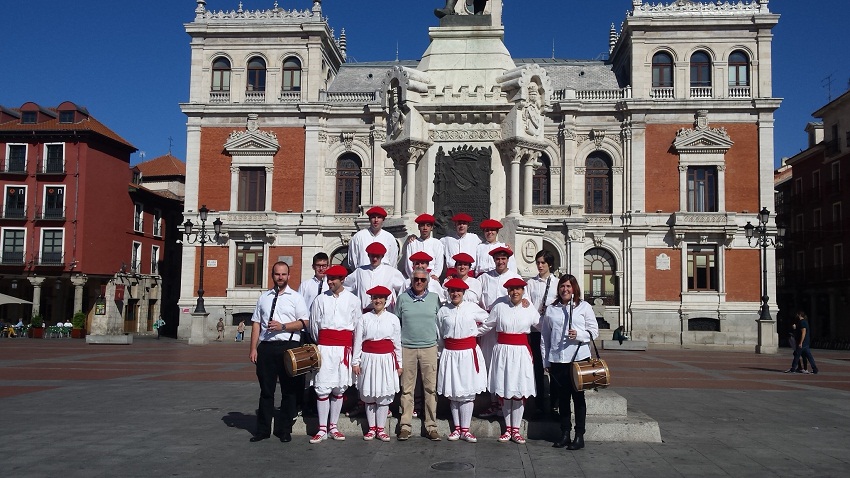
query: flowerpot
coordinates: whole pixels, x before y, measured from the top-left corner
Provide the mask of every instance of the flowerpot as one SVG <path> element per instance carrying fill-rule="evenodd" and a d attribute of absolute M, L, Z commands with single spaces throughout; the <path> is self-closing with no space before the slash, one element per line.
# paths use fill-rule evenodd
<path fill-rule="evenodd" d="M 76 329 L 78 328 L 73 328 L 71 331 L 71 338 L 83 339 L 86 335 L 86 330 L 82 328 Z"/>
<path fill-rule="evenodd" d="M 34 338 L 39 339 L 43 338 L 44 328 L 42 327 L 31 327 L 28 333 L 30 338 Z"/>

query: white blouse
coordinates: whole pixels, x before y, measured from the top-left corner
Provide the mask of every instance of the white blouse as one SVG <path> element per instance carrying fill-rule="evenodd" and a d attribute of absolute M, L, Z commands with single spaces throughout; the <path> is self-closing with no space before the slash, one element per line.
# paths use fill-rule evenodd
<path fill-rule="evenodd" d="M 589 342 L 599 336 L 598 324 L 593 309 L 587 302 L 582 300 L 578 305 L 572 308 L 572 328 L 577 331 L 576 339 L 572 340 L 568 338 L 568 332 L 570 317 L 570 304 L 548 305 L 541 321 L 540 327 L 541 333 L 541 351 L 544 367 L 549 367 L 551 363 L 572 363 L 574 355 L 576 361 L 587 359 L 591 354 Z"/>

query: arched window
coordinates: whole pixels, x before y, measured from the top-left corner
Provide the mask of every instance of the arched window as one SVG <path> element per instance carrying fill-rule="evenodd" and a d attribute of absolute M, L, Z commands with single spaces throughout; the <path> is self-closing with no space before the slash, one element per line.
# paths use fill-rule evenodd
<path fill-rule="evenodd" d="M 336 213 L 357 213 L 360 202 L 361 176 L 361 163 L 359 157 L 351 152 L 340 157 L 337 162 L 336 181 Z"/>
<path fill-rule="evenodd" d="M 664 52 L 659 52 L 654 55 L 652 61 L 652 86 L 655 88 L 671 88 L 674 86 L 673 79 L 673 60 L 671 56 Z"/>
<path fill-rule="evenodd" d="M 585 212 L 592 214 L 608 214 L 612 213 L 612 198 L 611 183 L 612 177 L 611 160 L 609 156 L 602 152 L 595 152 L 588 156 L 585 162 Z"/>
<path fill-rule="evenodd" d="M 749 59 L 745 52 L 739 51 L 735 51 L 730 55 L 728 63 L 729 67 L 729 87 L 744 86 L 749 86 L 750 82 L 749 77 Z"/>
<path fill-rule="evenodd" d="M 532 205 L 546 205 L 551 204 L 550 199 L 550 161 L 548 155 L 542 154 L 540 158 L 540 166 L 535 169 L 532 181 Z"/>
<path fill-rule="evenodd" d="M 222 92 L 228 92 L 230 89 L 231 65 L 229 60 L 224 57 L 217 57 L 212 64 L 212 80 L 211 91 Z"/>
<path fill-rule="evenodd" d="M 604 305 L 617 305 L 618 301 L 617 293 L 616 268 L 616 261 L 612 255 L 607 251 L 601 248 L 594 248 L 587 251 L 584 255 L 584 299 L 593 305 L 595 298 L 602 298 Z"/>
<path fill-rule="evenodd" d="M 282 91 L 301 91 L 301 63 L 299 59 L 295 57 L 287 57 L 283 64 L 283 82 Z"/>
<path fill-rule="evenodd" d="M 252 57 L 248 63 L 248 68 L 247 91 L 265 91 L 266 79 L 266 63 L 261 57 Z"/>
<path fill-rule="evenodd" d="M 690 67 L 690 87 L 711 87 L 711 61 L 708 55 L 704 52 L 698 51 L 691 56 Z"/>

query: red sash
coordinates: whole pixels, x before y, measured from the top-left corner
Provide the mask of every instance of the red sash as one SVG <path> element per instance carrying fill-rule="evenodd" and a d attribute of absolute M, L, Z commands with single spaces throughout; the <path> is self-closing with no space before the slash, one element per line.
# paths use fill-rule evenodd
<path fill-rule="evenodd" d="M 521 346 L 524 345 L 527 349 L 530 355 L 532 355 L 531 348 L 528 341 L 528 334 L 515 334 L 511 333 L 497 332 L 497 340 L 499 344 L 512 345 L 517 345 Z"/>
<path fill-rule="evenodd" d="M 345 348 L 344 351 L 343 363 L 349 366 L 349 359 L 351 355 L 353 344 L 353 331 L 346 330 L 322 329 L 319 331 L 318 344 L 324 346 L 341 346 Z"/>
<path fill-rule="evenodd" d="M 362 351 L 367 353 L 378 354 L 392 354 L 395 364 L 397 370 L 399 367 L 394 345 L 391 339 L 383 339 L 381 340 L 365 340 L 362 344 Z"/>
<path fill-rule="evenodd" d="M 476 337 L 459 338 L 445 338 L 444 341 L 445 348 L 448 350 L 472 350 L 476 372 L 479 372 L 479 363 L 477 355 L 475 352 L 475 348 L 477 344 Z"/>

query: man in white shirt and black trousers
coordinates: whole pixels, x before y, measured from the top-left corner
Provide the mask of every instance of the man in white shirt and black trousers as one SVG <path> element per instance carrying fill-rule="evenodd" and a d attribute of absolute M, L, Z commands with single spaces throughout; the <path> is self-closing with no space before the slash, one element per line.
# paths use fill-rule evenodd
<path fill-rule="evenodd" d="M 291 428 L 296 415 L 296 395 L 303 391 L 303 377 L 289 377 L 284 368 L 284 357 L 287 350 L 300 346 L 300 332 L 308 327 L 309 313 L 303 298 L 288 285 L 289 273 L 289 265 L 284 262 L 276 262 L 272 268 L 272 278 L 274 287 L 260 296 L 252 318 L 252 332 L 249 358 L 252 363 L 256 364 L 256 372 L 261 391 L 257 413 L 257 422 L 256 431 L 249 441 L 256 442 L 270 438 L 272 421 L 274 410 L 274 397 L 279 379 L 281 388 L 280 420 L 275 421 L 274 434 L 283 442 L 291 442 Z"/>

